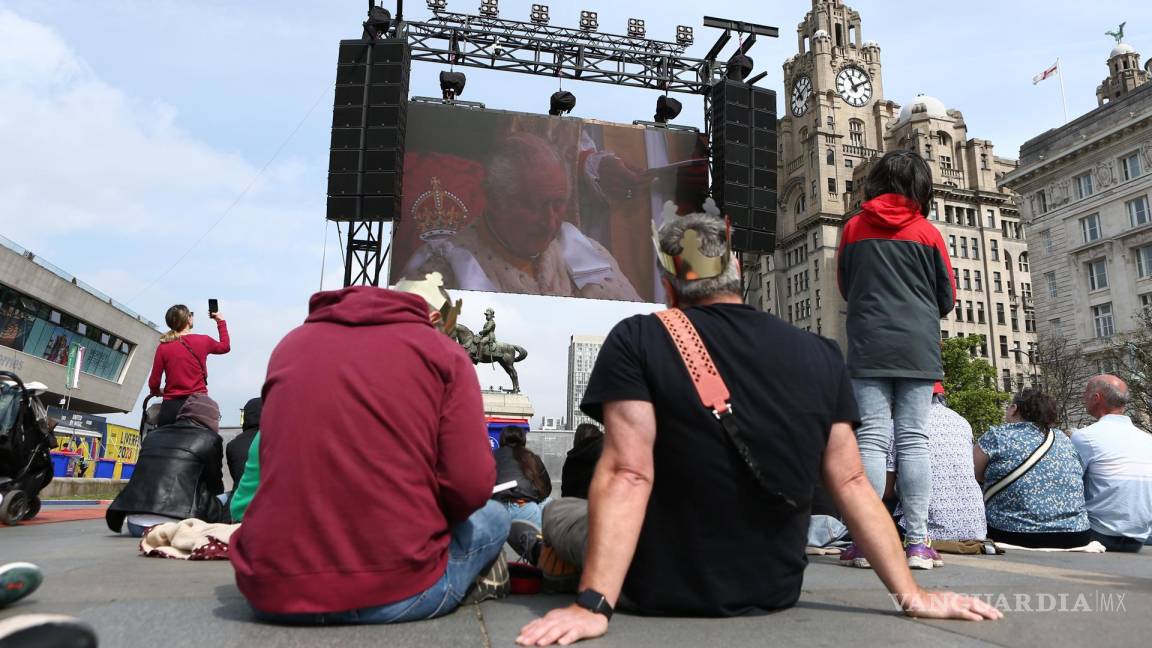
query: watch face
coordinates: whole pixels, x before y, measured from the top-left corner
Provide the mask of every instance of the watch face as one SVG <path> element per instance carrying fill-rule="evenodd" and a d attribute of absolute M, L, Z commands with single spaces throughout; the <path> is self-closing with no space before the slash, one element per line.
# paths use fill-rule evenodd
<path fill-rule="evenodd" d="M 799 117 L 805 114 L 809 108 L 809 104 L 812 94 L 812 83 L 810 77 L 806 75 L 802 75 L 794 82 L 791 94 L 791 109 L 794 116 Z"/>
<path fill-rule="evenodd" d="M 865 106 L 872 98 L 873 92 L 872 82 L 867 72 L 858 67 L 850 66 L 841 70 L 836 78 L 836 87 L 839 94 L 848 104 L 857 107 Z"/>

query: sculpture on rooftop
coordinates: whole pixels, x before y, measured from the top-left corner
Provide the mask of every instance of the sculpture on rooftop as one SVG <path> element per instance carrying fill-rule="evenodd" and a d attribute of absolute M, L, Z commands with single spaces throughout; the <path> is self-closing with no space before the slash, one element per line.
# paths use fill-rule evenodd
<path fill-rule="evenodd" d="M 1104 34 L 1113 37 L 1116 41 L 1117 45 L 1121 44 L 1123 40 L 1125 30 L 1126 22 L 1122 22 L 1119 27 L 1117 31 L 1109 31 Z"/>

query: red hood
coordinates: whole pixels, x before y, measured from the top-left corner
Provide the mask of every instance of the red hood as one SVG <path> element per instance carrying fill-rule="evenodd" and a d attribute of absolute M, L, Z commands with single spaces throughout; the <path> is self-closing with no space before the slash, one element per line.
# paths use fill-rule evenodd
<path fill-rule="evenodd" d="M 413 294 L 367 286 L 354 286 L 338 290 L 315 293 L 310 299 L 307 323 L 326 322 L 355 326 L 407 323 L 420 323 L 431 326 L 427 305 L 423 298 Z"/>
<path fill-rule="evenodd" d="M 883 194 L 863 204 L 861 216 L 873 227 L 896 230 L 902 229 L 922 218 L 919 203 L 905 196 L 898 194 Z"/>

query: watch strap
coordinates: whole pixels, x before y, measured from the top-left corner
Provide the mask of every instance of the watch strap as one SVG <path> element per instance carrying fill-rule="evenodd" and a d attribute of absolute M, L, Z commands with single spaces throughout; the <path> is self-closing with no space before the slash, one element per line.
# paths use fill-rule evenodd
<path fill-rule="evenodd" d="M 608 604 L 605 596 L 599 592 L 591 589 L 586 589 L 578 593 L 576 604 L 594 613 L 603 615 L 609 620 L 612 618 L 614 611 L 612 606 Z"/>

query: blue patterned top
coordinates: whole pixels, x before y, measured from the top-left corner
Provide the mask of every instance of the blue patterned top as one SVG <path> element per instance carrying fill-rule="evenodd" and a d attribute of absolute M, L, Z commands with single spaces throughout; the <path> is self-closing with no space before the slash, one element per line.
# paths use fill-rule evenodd
<path fill-rule="evenodd" d="M 1054 430 L 1055 441 L 1045 456 L 1026 474 L 991 499 L 986 505 L 988 526 L 1002 531 L 1021 533 L 1077 532 L 1089 529 L 1085 503 L 1082 463 L 1071 441 L 1061 430 Z M 985 489 L 1021 465 L 1043 441 L 1047 434 L 1031 423 L 1021 422 L 993 427 L 979 439 L 979 446 L 989 456 L 984 485 Z"/>

